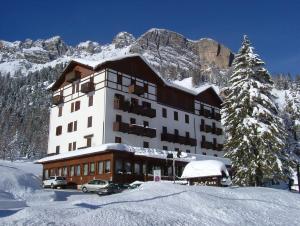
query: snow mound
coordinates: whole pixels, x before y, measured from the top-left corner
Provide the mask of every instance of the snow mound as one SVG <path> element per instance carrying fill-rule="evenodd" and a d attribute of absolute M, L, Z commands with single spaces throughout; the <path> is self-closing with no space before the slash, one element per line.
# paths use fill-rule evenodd
<path fill-rule="evenodd" d="M 228 176 L 229 176 L 228 172 L 224 163 L 220 161 L 216 160 L 205 160 L 201 161 L 193 161 L 187 164 L 185 167 L 182 175 L 181 178 L 192 178 L 203 177 L 216 176 L 220 176 L 222 175 L 222 171 Z"/>
<path fill-rule="evenodd" d="M 41 179 L 37 176 L 42 173 L 41 165 L 34 165 L 32 162 L 28 163 L 21 162 L 17 163 L 13 163 L 5 161 L 0 161 L 0 201 L 6 199 L 22 199 L 27 195 L 41 188 Z"/>

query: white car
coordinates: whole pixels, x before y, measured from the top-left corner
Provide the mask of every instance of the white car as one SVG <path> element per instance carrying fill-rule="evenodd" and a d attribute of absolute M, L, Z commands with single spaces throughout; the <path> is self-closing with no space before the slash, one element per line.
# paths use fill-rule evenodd
<path fill-rule="evenodd" d="M 84 193 L 89 192 L 93 192 L 98 190 L 98 189 L 107 187 L 109 184 L 109 182 L 108 181 L 95 179 L 96 180 L 92 180 L 87 183 L 82 185 L 81 188 L 81 189 Z"/>
<path fill-rule="evenodd" d="M 50 176 L 49 179 L 43 181 L 42 187 L 44 188 L 49 187 L 51 187 L 53 189 L 58 187 L 62 187 L 61 188 L 66 186 L 67 184 L 66 178 L 65 177 L 57 176 Z"/>

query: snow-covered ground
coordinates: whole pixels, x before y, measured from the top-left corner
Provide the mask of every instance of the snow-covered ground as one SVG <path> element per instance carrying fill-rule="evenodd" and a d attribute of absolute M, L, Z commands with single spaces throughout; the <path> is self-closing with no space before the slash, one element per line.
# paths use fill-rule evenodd
<path fill-rule="evenodd" d="M 38 182 L 34 174 L 42 172 L 40 166 L 29 163 L 12 163 L 0 161 L 0 225 L 129 225 L 300 225 L 300 194 L 268 188 L 227 188 L 175 185 L 169 182 L 150 182 L 143 184 L 140 188 L 109 196 L 100 197 L 95 194 L 84 194 L 80 192 L 68 190 L 44 190 L 37 188 Z M 14 189 L 6 190 L 5 184 L 9 182 L 9 177 L 12 182 Z M 22 172 L 27 183 L 21 183 Z M 4 176 L 7 180 L 3 181 Z"/>

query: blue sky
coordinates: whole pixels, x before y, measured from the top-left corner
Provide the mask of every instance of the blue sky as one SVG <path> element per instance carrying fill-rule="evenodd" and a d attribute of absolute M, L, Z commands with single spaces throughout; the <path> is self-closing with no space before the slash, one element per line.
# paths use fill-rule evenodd
<path fill-rule="evenodd" d="M 0 18 L 0 39 L 11 41 L 17 40 L 47 38 L 59 34 L 67 44 L 75 45 L 82 41 L 89 40 L 105 43 L 111 42 L 112 38 L 120 31 L 127 31 L 137 37 L 149 29 L 154 27 L 172 30 L 182 34 L 191 39 L 197 39 L 205 37 L 210 37 L 224 44 L 236 52 L 240 47 L 242 35 L 247 33 L 257 52 L 266 63 L 270 72 L 274 73 L 283 72 L 300 73 L 300 21 L 299 17 L 300 7 L 300 1 L 285 0 L 253 0 L 249 1 L 239 0 L 214 0 L 196 1 L 156 0 L 148 1 L 138 0 L 116 1 L 112 0 L 106 1 L 94 0 L 29 0 L 25 1 L 19 0 L 0 0 L 1 9 Z"/>

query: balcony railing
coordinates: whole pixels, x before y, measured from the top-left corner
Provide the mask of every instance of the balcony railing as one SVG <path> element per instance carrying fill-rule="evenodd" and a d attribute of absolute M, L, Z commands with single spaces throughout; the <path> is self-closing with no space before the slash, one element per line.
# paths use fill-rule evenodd
<path fill-rule="evenodd" d="M 216 128 L 216 135 L 222 135 L 223 134 L 223 130 L 220 128 Z"/>
<path fill-rule="evenodd" d="M 52 99 L 52 104 L 57 105 L 58 105 L 64 102 L 64 97 L 61 95 L 55 95 L 57 96 L 53 96 Z"/>
<path fill-rule="evenodd" d="M 161 136 L 161 141 L 165 141 L 173 143 L 177 143 L 185 145 L 196 146 L 197 144 L 197 143 L 196 139 L 188 137 L 177 135 L 176 134 L 162 133 Z"/>
<path fill-rule="evenodd" d="M 140 136 L 144 136 L 147 137 L 152 138 L 156 137 L 156 129 L 151 128 L 142 126 L 140 125 L 124 123 L 125 122 L 114 122 L 113 127 L 113 131 L 117 131 L 125 133 L 132 134 Z"/>
<path fill-rule="evenodd" d="M 211 117 L 211 113 L 210 110 L 205 109 L 201 109 L 200 111 L 200 115 L 206 117 L 206 118 L 210 118 Z"/>
<path fill-rule="evenodd" d="M 201 148 L 209 149 L 213 149 L 213 143 L 212 142 L 202 141 L 201 144 Z"/>
<path fill-rule="evenodd" d="M 80 79 L 80 74 L 78 72 L 74 71 L 69 73 L 68 73 L 65 78 L 66 82 L 72 83 L 72 82 L 77 80 Z"/>
<path fill-rule="evenodd" d="M 94 91 L 95 91 L 95 86 L 93 82 L 87 82 L 81 85 L 81 92 L 84 93 L 88 93 Z"/>
<path fill-rule="evenodd" d="M 136 85 L 137 84 L 133 84 L 128 87 L 128 92 L 132 94 L 141 95 L 145 92 L 144 87 Z"/>
<path fill-rule="evenodd" d="M 214 113 L 214 115 L 212 115 L 212 118 L 218 121 L 221 121 L 221 114 L 217 113 Z"/>
<path fill-rule="evenodd" d="M 133 113 L 139 115 L 145 116 L 151 118 L 157 117 L 156 116 L 156 110 L 150 107 L 136 104 L 133 104 L 126 100 L 122 99 L 115 98 L 114 101 L 114 108 L 117 109 L 128 112 Z"/>

